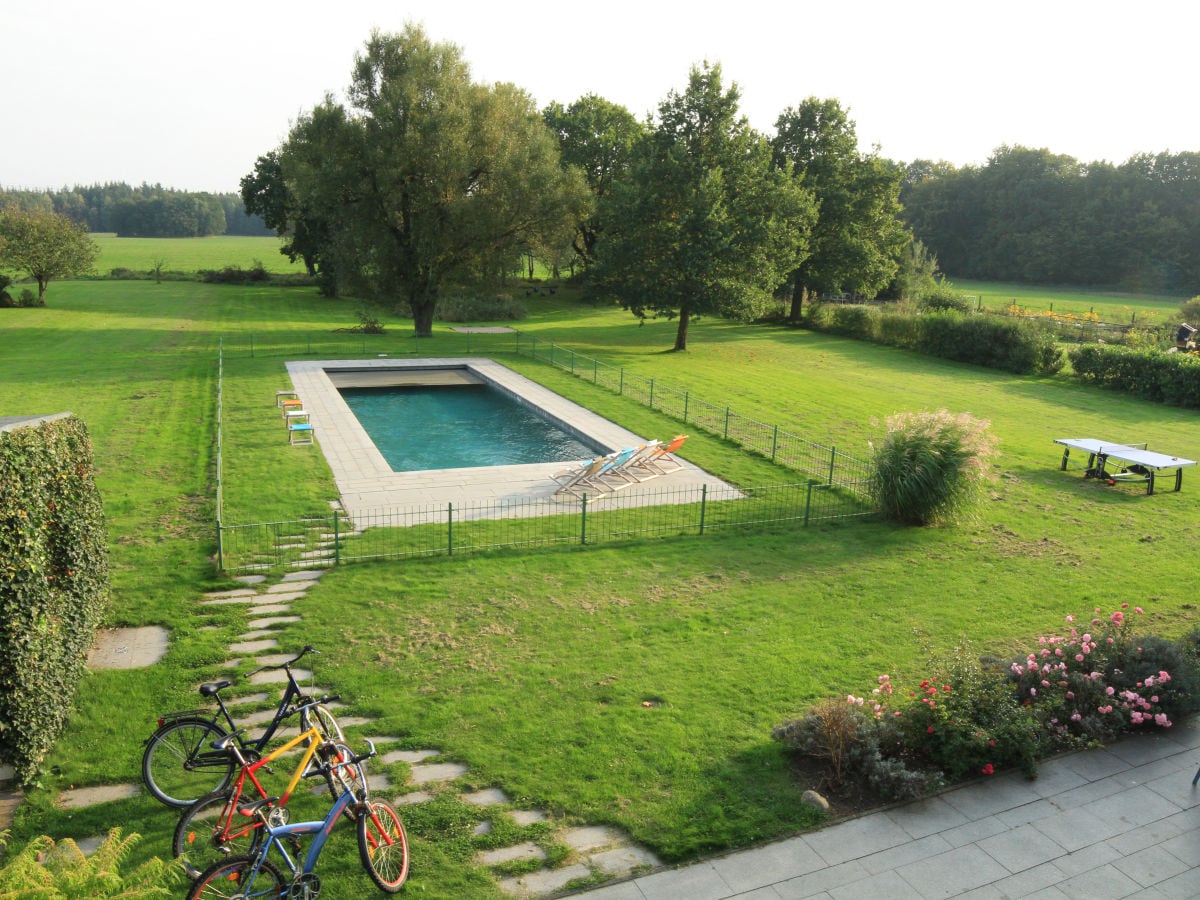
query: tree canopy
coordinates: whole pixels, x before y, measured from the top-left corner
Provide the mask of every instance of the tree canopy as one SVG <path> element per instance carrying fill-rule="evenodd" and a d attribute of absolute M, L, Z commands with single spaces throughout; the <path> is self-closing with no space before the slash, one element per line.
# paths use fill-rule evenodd
<path fill-rule="evenodd" d="M 690 318 L 707 313 L 749 320 L 763 311 L 773 292 L 804 259 L 815 214 L 812 196 L 803 186 L 772 166 L 770 145 L 738 115 L 739 91 L 736 84 L 724 89 L 720 65 L 693 68 L 684 93 L 671 92 L 659 107 L 658 122 L 638 145 L 627 177 L 617 179 L 601 204 L 602 237 L 597 246 L 598 263 L 589 281 L 593 293 L 614 298 L 638 316 L 679 316 L 674 350 L 686 350 Z"/>
<path fill-rule="evenodd" d="M 92 270 L 98 250 L 85 227 L 63 216 L 42 210 L 26 210 L 9 207 L 0 209 L 0 268 L 26 272 L 37 281 L 38 289 L 38 302 L 43 305 L 47 286 L 51 280 L 86 273 Z"/>
<path fill-rule="evenodd" d="M 338 286 L 409 309 L 417 336 L 430 336 L 439 293 L 450 280 L 496 278 L 513 269 L 531 243 L 568 245 L 576 223 L 586 215 L 589 195 L 581 172 L 561 166 L 557 143 L 527 93 L 510 84 L 481 85 L 472 82 L 467 64 L 455 44 L 431 42 L 420 27 L 411 24 L 400 34 L 373 32 L 355 61 L 346 106 L 329 97 L 300 119 L 276 155 L 287 194 L 278 206 L 294 240 L 300 225 L 311 226 L 322 266 L 332 267 Z"/>

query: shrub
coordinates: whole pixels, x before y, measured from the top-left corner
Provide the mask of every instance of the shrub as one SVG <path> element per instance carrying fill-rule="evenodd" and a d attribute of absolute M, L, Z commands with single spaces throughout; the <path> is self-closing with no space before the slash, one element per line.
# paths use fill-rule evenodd
<path fill-rule="evenodd" d="M 242 269 L 239 265 L 227 266 L 219 270 L 199 270 L 200 279 L 205 283 L 224 284 L 236 284 L 240 285 L 266 282 L 270 280 L 270 275 L 265 269 L 261 262 L 256 262 L 250 269 Z"/>
<path fill-rule="evenodd" d="M 1197 295 L 1182 304 L 1179 310 L 1181 321 L 1200 326 L 1200 295 Z"/>
<path fill-rule="evenodd" d="M 996 450 L 994 437 L 989 430 L 989 423 L 965 413 L 954 415 L 943 409 L 935 412 L 905 413 L 887 418 L 885 436 L 873 453 L 872 496 L 884 516 L 899 523 L 920 525 L 947 524 L 968 516 L 977 504 L 990 477 L 988 465 Z"/>
<path fill-rule="evenodd" d="M 830 332 L 861 340 L 874 341 L 878 339 L 878 317 L 871 308 L 861 305 L 838 304 L 822 306 L 822 310 L 826 321 L 826 329 Z"/>
<path fill-rule="evenodd" d="M 964 313 L 969 311 L 970 305 L 963 294 L 946 283 L 936 283 L 923 292 L 919 300 L 919 307 L 925 310 L 936 311 L 953 311 Z"/>
<path fill-rule="evenodd" d="M 372 334 L 376 335 L 385 333 L 385 326 L 379 318 L 377 311 L 365 306 L 356 309 L 355 314 L 359 321 L 359 327 L 357 330 L 364 334 Z"/>
<path fill-rule="evenodd" d="M 31 308 L 44 305 L 44 302 L 39 302 L 37 295 L 30 288 L 25 288 L 20 291 L 18 302 L 18 306 L 25 308 Z"/>
<path fill-rule="evenodd" d="M 36 838 L 9 858 L 0 871 L 0 896 L 38 898 L 42 900 L 74 900 L 78 898 L 135 898 L 168 897 L 175 893 L 170 889 L 181 881 L 182 869 L 177 863 L 167 863 L 154 856 L 129 873 L 120 874 L 120 866 L 140 837 L 134 833 L 122 839 L 120 828 L 113 828 L 92 856 L 85 856 L 69 837 L 58 842 L 47 836 Z M 0 835 L 0 844 L 7 843 L 7 832 Z"/>

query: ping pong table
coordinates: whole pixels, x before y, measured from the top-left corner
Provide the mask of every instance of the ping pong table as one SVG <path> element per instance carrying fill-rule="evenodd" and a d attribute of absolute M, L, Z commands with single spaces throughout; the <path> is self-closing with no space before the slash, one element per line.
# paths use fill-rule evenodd
<path fill-rule="evenodd" d="M 1072 449 L 1088 453 L 1088 460 L 1084 470 L 1084 477 L 1101 479 L 1111 485 L 1119 481 L 1146 482 L 1148 495 L 1154 493 L 1156 474 L 1165 471 L 1175 470 L 1175 492 L 1181 489 L 1183 468 L 1196 465 L 1197 461 L 1147 450 L 1145 445 L 1127 445 L 1088 438 L 1064 438 L 1053 441 L 1065 447 L 1061 462 L 1062 471 L 1067 468 Z"/>

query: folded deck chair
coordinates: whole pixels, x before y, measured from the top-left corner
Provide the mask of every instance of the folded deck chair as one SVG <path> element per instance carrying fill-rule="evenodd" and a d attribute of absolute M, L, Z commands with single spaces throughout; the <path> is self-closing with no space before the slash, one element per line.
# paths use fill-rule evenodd
<path fill-rule="evenodd" d="M 551 479 L 557 482 L 559 486 L 554 495 L 565 494 L 580 496 L 580 492 L 575 486 L 598 473 L 609 461 L 609 456 L 598 456 L 592 460 L 588 460 L 573 468 L 551 475 Z"/>
<path fill-rule="evenodd" d="M 606 463 L 593 474 L 582 479 L 580 483 L 585 491 L 589 488 L 607 493 L 626 487 L 636 482 L 625 475 L 624 471 L 632 459 L 639 451 L 641 447 L 628 447 L 606 458 Z"/>
<path fill-rule="evenodd" d="M 604 480 L 608 483 L 619 481 L 621 487 L 639 483 L 660 473 L 649 468 L 644 464 L 656 455 L 663 445 L 660 441 L 655 440 L 646 444 L 636 447 L 626 462 L 615 467 L 604 473 Z"/>
<path fill-rule="evenodd" d="M 670 473 L 683 468 L 683 463 L 672 455 L 687 439 L 688 435 L 676 435 L 672 440 L 665 444 L 658 443 L 652 451 L 638 461 L 637 468 L 642 474 L 643 478 Z"/>

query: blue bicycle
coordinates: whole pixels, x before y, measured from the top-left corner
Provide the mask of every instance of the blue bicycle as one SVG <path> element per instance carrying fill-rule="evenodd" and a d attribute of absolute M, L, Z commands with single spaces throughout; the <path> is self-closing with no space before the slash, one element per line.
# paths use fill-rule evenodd
<path fill-rule="evenodd" d="M 406 832 L 397 812 L 387 801 L 370 798 L 365 779 L 348 776 L 337 780 L 346 786 L 324 819 L 288 824 L 282 820 L 274 798 L 259 799 L 238 808 L 243 815 L 259 817 L 263 823 L 261 843 L 248 855 L 230 857 L 208 867 L 193 884 L 187 900 L 315 900 L 321 892 L 321 881 L 314 869 L 333 827 L 341 816 L 350 808 L 355 819 L 361 863 L 374 883 L 386 893 L 398 893 L 403 886 L 409 874 L 409 852 Z M 347 747 L 340 746 L 332 761 L 322 764 L 330 772 L 340 766 L 356 767 L 376 754 L 374 744 L 368 740 L 368 752 L 355 757 Z M 302 860 L 296 838 L 309 834 L 312 839 Z M 281 859 L 287 874 L 270 858 L 272 854 Z M 288 852 L 285 842 L 291 843 L 295 857 Z"/>

